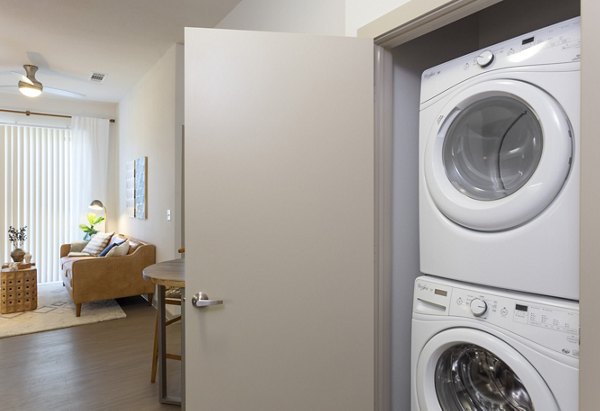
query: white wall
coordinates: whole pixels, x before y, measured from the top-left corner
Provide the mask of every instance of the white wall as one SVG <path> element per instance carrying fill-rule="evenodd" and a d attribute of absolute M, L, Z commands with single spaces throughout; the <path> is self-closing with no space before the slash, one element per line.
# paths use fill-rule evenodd
<path fill-rule="evenodd" d="M 175 44 L 165 54 L 140 80 L 119 104 L 119 175 L 119 220 L 118 231 L 156 245 L 157 249 L 157 262 L 175 258 L 179 242 L 177 227 L 180 217 L 177 207 L 179 190 L 175 188 L 179 179 L 177 175 L 180 165 L 176 163 L 178 142 L 181 137 L 181 130 L 183 110 L 181 72 L 183 65 L 183 46 Z M 125 185 L 126 163 L 142 156 L 148 156 L 147 207 L 147 219 L 141 220 L 128 217 L 126 206 Z M 168 222 L 166 216 L 167 210 L 171 210 L 172 220 Z"/>
<path fill-rule="evenodd" d="M 48 94 L 43 94 L 36 98 L 29 98 L 24 96 L 19 93 L 0 93 L 0 108 L 22 110 L 36 111 L 57 114 L 86 116 L 104 118 L 114 118 L 117 114 L 117 104 L 113 103 L 86 101 L 77 99 L 59 97 L 55 97 Z"/>

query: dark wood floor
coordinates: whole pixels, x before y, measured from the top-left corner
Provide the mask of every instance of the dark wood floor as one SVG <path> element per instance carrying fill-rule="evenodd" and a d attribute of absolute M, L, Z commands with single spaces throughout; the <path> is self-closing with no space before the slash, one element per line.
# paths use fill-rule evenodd
<path fill-rule="evenodd" d="M 0 409 L 22 411 L 55 410 L 59 411 L 132 410 L 167 410 L 176 411 L 180 407 L 160 404 L 158 400 L 158 384 L 150 384 L 151 356 L 155 309 L 139 297 L 118 300 L 127 314 L 127 318 L 65 329 L 0 339 Z M 180 362 L 168 360 L 168 369 L 170 377 L 169 383 L 174 389 L 168 393 L 178 395 L 179 388 Z M 170 352 L 179 353 L 180 330 L 178 325 L 169 326 Z"/>

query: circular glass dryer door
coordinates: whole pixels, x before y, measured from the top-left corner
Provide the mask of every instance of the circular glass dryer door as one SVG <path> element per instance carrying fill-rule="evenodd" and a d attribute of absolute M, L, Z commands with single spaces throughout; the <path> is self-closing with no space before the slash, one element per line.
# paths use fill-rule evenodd
<path fill-rule="evenodd" d="M 419 409 L 435 411 L 559 411 L 559 407 L 544 380 L 529 362 L 509 345 L 485 332 L 467 328 L 444 331 L 430 340 L 421 352 L 417 366 L 417 398 Z"/>
<path fill-rule="evenodd" d="M 468 228 L 481 231 L 499 231 L 513 228 L 526 223 L 543 211 L 557 196 L 569 174 L 573 148 L 572 130 L 564 112 L 552 97 L 540 89 L 527 83 L 514 80 L 492 80 L 472 85 L 455 94 L 444 107 L 437 119 L 439 124 L 432 128 L 425 151 L 424 170 L 428 191 L 437 207 L 445 216 L 456 223 Z"/>

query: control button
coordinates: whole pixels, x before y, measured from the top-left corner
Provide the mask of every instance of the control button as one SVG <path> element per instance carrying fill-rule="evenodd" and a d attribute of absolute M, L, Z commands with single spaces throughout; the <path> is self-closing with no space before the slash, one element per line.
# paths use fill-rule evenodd
<path fill-rule="evenodd" d="M 484 68 L 488 66 L 493 62 L 494 58 L 494 54 L 489 50 L 486 50 L 477 56 L 477 63 L 480 67 Z"/>
<path fill-rule="evenodd" d="M 508 315 L 508 309 L 505 307 L 504 306 L 501 310 L 501 314 L 504 318 L 505 317 Z"/>
<path fill-rule="evenodd" d="M 457 302 L 457 305 L 462 305 L 464 301 L 463 300 L 461 297 L 459 297 L 456 302 Z"/>
<path fill-rule="evenodd" d="M 488 307 L 486 302 L 484 300 L 477 298 L 476 298 L 471 301 L 470 306 L 472 314 L 477 317 L 481 317 L 486 312 Z"/>

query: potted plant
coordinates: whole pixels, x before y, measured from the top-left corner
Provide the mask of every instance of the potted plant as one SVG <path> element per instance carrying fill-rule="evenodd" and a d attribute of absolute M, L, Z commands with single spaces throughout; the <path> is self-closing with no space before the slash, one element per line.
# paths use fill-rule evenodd
<path fill-rule="evenodd" d="M 84 236 L 83 241 L 89 241 L 93 235 L 99 232 L 93 227 L 106 219 L 103 216 L 97 217 L 95 213 L 88 213 L 87 218 L 89 225 L 84 224 L 80 224 L 80 228 L 84 232 Z"/>
<path fill-rule="evenodd" d="M 10 225 L 8 232 L 8 236 L 9 240 L 12 244 L 14 249 L 11 253 L 11 257 L 15 263 L 22 262 L 25 254 L 25 251 L 21 248 L 26 240 L 27 236 L 26 229 L 27 231 L 27 226 L 22 227 L 18 229 Z"/>

